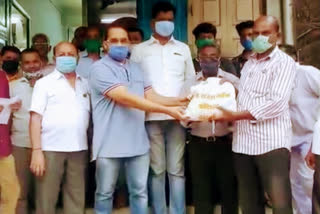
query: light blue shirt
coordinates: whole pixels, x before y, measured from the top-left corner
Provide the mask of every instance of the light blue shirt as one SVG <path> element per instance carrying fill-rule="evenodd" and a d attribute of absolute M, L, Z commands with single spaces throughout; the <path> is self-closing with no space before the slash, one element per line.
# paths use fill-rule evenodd
<path fill-rule="evenodd" d="M 145 112 L 137 109 L 125 107 L 106 97 L 104 95 L 118 86 L 123 86 L 127 87 L 128 92 L 139 96 L 144 97 L 145 90 L 149 89 L 150 85 L 144 76 L 138 64 L 128 61 L 124 64 L 118 62 L 112 59 L 108 56 L 106 56 L 93 64 L 89 76 L 89 84 L 91 88 L 92 97 L 94 133 L 93 140 L 93 160 L 100 158 L 112 158 L 131 157 L 146 154 L 149 150 L 149 142 L 144 123 L 145 119 Z"/>

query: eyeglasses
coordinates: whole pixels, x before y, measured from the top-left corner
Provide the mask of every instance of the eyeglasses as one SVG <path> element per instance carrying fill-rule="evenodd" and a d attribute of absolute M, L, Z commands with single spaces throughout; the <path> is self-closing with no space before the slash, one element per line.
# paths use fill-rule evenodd
<path fill-rule="evenodd" d="M 50 45 L 46 42 L 36 42 L 32 44 L 34 45 L 32 46 L 46 46 Z"/>

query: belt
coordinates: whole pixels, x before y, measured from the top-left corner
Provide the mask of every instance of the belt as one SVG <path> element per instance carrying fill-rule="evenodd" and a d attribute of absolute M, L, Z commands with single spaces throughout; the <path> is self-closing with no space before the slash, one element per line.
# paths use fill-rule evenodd
<path fill-rule="evenodd" d="M 221 136 L 213 136 L 205 137 L 205 138 L 192 135 L 191 136 L 191 140 L 194 140 L 199 142 L 212 143 L 228 143 L 229 139 L 229 135 Z"/>

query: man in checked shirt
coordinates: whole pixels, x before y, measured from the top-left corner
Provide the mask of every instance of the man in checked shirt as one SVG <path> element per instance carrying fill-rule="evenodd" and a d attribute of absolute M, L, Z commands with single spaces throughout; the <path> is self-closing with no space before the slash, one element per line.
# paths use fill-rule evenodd
<path fill-rule="evenodd" d="M 279 49 L 276 44 L 279 37 L 279 25 L 277 19 L 271 16 L 261 16 L 255 21 L 253 29 L 253 49 L 255 53 L 248 61 L 243 68 L 239 87 L 239 91 L 237 100 L 238 104 L 238 108 L 237 112 L 233 112 L 222 109 L 220 113 L 212 116 L 211 120 L 222 120 L 235 121 L 235 129 L 233 139 L 233 148 L 235 169 L 239 187 L 239 204 L 243 214 L 264 214 L 265 212 L 263 195 L 261 191 L 266 190 L 271 199 L 273 212 L 275 214 L 292 214 L 292 199 L 289 176 L 290 156 L 290 148 L 292 133 L 289 110 L 289 101 L 296 73 L 294 60 Z"/>

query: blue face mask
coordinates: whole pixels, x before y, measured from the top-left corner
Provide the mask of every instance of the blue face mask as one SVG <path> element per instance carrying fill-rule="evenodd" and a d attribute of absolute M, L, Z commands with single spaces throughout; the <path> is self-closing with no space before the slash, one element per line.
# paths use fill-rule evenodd
<path fill-rule="evenodd" d="M 129 47 L 127 46 L 115 45 L 111 45 L 108 52 L 108 55 L 113 59 L 120 62 L 124 60 L 128 57 L 129 51 Z"/>
<path fill-rule="evenodd" d="M 77 59 L 76 57 L 68 56 L 58 56 L 60 57 L 56 57 L 56 69 L 62 73 L 70 73 L 75 71 L 77 64 Z"/>
<path fill-rule="evenodd" d="M 170 21 L 157 21 L 155 24 L 155 29 L 156 33 L 157 33 L 162 36 L 165 37 L 171 36 L 173 34 L 174 28 L 174 22 Z"/>
<path fill-rule="evenodd" d="M 244 39 L 246 40 L 241 40 L 241 44 L 245 49 L 246 50 L 251 51 L 252 49 L 252 40 L 248 39 Z"/>

